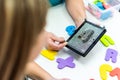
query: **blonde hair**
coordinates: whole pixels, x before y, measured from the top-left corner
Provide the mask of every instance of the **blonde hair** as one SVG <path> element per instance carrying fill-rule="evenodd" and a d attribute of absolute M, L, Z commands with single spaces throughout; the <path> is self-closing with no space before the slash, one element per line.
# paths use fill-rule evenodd
<path fill-rule="evenodd" d="M 48 5 L 47 0 L 0 0 L 0 80 L 20 80 L 23 78 L 24 74 L 24 69 L 29 57 L 30 50 L 34 44 L 37 37 L 43 29 L 45 25 L 46 21 L 45 20 L 48 7 Z"/>

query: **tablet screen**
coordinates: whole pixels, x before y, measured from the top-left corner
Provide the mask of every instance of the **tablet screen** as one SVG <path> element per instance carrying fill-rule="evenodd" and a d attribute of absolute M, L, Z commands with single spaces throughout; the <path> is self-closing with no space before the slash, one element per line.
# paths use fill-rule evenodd
<path fill-rule="evenodd" d="M 91 46 L 91 49 L 93 45 L 94 47 L 93 42 L 94 44 L 97 39 L 97 42 L 100 37 L 101 35 L 102 37 L 103 32 L 106 33 L 104 31 L 105 29 L 99 26 L 93 24 L 87 21 L 86 21 L 80 26 L 81 27 L 77 29 L 79 30 L 76 30 L 76 31 L 68 40 L 67 48 L 68 47 L 72 48 L 73 51 L 77 51 L 78 52 L 82 55 L 86 54 L 86 51 L 89 52 L 86 50 L 90 49 Z"/>

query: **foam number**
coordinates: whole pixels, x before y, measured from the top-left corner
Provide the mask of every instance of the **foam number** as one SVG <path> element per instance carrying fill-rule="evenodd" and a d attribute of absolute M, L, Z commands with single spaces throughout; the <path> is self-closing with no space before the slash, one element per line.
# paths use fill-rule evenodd
<path fill-rule="evenodd" d="M 107 72 L 108 72 L 112 71 L 112 67 L 110 65 L 106 64 L 103 64 L 101 65 L 99 71 L 100 69 L 100 75 L 102 80 L 107 80 Z"/>
<path fill-rule="evenodd" d="M 116 76 L 118 77 L 118 80 L 120 80 L 120 68 L 116 68 L 110 72 L 110 76 L 113 76 L 111 77 Z"/>

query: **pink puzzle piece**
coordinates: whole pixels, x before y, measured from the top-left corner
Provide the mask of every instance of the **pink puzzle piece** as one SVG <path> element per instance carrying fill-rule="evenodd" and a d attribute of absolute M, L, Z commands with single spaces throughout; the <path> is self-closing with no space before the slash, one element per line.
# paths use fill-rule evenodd
<path fill-rule="evenodd" d="M 116 68 L 110 72 L 110 76 L 113 76 L 111 77 L 116 76 L 118 77 L 118 80 L 120 80 L 120 68 Z"/>

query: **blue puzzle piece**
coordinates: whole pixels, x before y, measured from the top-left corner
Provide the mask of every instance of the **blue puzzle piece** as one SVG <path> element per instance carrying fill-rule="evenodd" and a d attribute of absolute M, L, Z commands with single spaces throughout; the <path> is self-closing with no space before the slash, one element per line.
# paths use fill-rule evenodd
<path fill-rule="evenodd" d="M 109 61 L 111 57 L 113 63 L 115 63 L 117 61 L 117 57 L 118 53 L 116 50 L 112 49 L 107 49 L 107 50 L 105 58 L 106 61 Z"/>
<path fill-rule="evenodd" d="M 72 31 L 68 32 L 68 35 L 71 36 L 74 32 L 75 31 Z"/>
<path fill-rule="evenodd" d="M 105 8 L 103 6 L 102 2 L 97 2 L 96 6 L 103 10 L 105 10 Z"/>
<path fill-rule="evenodd" d="M 67 32 L 73 30 L 71 31 L 75 30 L 75 26 L 71 25 L 69 26 L 67 26 L 66 29 Z"/>
<path fill-rule="evenodd" d="M 67 25 L 66 30 L 69 36 L 71 36 L 74 32 L 76 28 L 75 26 L 71 25 L 69 26 L 68 27 Z"/>
<path fill-rule="evenodd" d="M 58 65 L 58 69 L 63 69 L 61 68 L 67 67 L 74 68 L 75 66 L 75 64 L 73 62 L 73 57 L 68 57 L 68 58 L 64 60 L 65 59 L 59 58 L 58 57 L 57 61 L 59 64 Z"/>
<path fill-rule="evenodd" d="M 103 13 L 102 14 L 100 18 L 103 20 L 104 20 L 112 16 L 112 11 L 107 11 Z"/>

